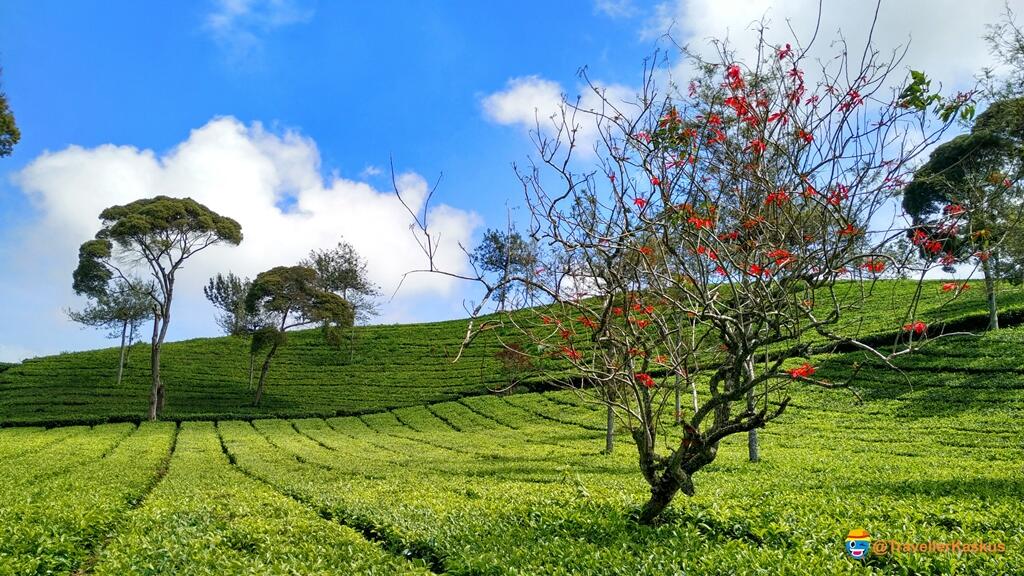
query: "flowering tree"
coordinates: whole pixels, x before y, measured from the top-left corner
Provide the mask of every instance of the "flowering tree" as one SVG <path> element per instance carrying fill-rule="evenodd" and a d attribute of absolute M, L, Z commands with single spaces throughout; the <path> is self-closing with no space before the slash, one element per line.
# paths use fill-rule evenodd
<path fill-rule="evenodd" d="M 914 302 L 908 303 L 907 317 L 892 326 L 901 336 L 891 349 L 879 349 L 859 340 L 846 318 L 858 309 L 893 260 L 890 246 L 905 230 L 870 228 L 906 183 L 913 159 L 943 132 L 964 100 L 932 100 L 923 76 L 902 87 L 889 85 L 899 59 L 886 59 L 869 47 L 854 60 L 843 45 L 839 57 L 812 65 L 803 47 L 769 45 L 761 31 L 755 57 L 743 62 L 720 43 L 711 61 L 691 55 L 698 74 L 685 88 L 658 89 L 663 69 L 650 65 L 634 101 L 618 102 L 587 80 L 601 104 L 590 109 L 566 103 L 552 133 L 539 125 L 535 135 L 539 160 L 517 169 L 531 214 L 532 235 L 554 255 L 543 267 L 558 273 L 513 278 L 548 297 L 551 304 L 528 313 L 508 314 L 503 318 L 549 356 L 560 357 L 564 369 L 583 378 L 568 379 L 585 398 L 606 405 L 609 417 L 628 430 L 638 450 L 640 470 L 652 492 L 638 516 L 641 523 L 653 522 L 678 492 L 694 495 L 693 475 L 715 459 L 723 438 L 756 431 L 785 411 L 791 385 L 843 387 L 818 377 L 810 353 L 829 345 L 855 346 L 885 362 L 938 335 L 913 316 Z M 583 125 L 598 133 L 597 144 L 580 157 L 579 135 Z M 932 123 L 931 104 L 941 107 L 945 121 Z M 415 214 L 421 236 L 431 237 L 422 214 Z M 474 277 L 437 270 L 431 257 L 429 271 L 480 281 Z M 469 345 L 481 327 L 470 323 L 465 342 Z M 756 459 L 757 435 L 750 435 L 751 459 Z M 925 104 L 906 100 L 909 94 L 924 98 Z"/>
<path fill-rule="evenodd" d="M 1020 186 L 1024 171 L 1024 96 L 995 101 L 976 119 L 972 130 L 936 147 L 925 164 L 918 169 L 904 193 L 903 206 L 916 225 L 908 234 L 924 256 L 950 268 L 959 260 L 973 257 L 982 270 L 989 311 L 989 330 L 999 329 L 996 290 L 996 277 L 1020 265 L 1021 254 L 1014 254 L 1012 239 L 1016 235 L 1024 213 L 1024 191 Z"/>

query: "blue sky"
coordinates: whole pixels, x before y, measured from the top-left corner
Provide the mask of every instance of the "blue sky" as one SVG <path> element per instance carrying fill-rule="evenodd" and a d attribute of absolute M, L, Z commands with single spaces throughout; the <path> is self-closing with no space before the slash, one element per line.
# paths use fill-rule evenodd
<path fill-rule="evenodd" d="M 388 201 L 387 163 L 391 157 L 412 194 L 444 173 L 437 201 L 447 207 L 436 215 L 450 230 L 450 238 L 471 243 L 488 226 L 502 226 L 507 204 L 519 204 L 520 188 L 509 166 L 532 151 L 523 121 L 563 91 L 573 96 L 580 91 L 576 71 L 584 65 L 601 81 L 629 87 L 638 81 L 642 62 L 672 21 L 677 38 L 700 45 L 707 36 L 741 33 L 749 22 L 766 14 L 778 21 L 791 17 L 797 30 L 808 30 L 809 1 L 742 0 L 730 3 L 699 0 L 653 3 L 607 0 L 595 2 L 400 2 L 352 3 L 298 0 L 202 0 L 191 2 L 50 2 L 7 0 L 0 4 L 0 61 L 3 85 L 24 137 L 11 156 L 0 161 L 0 298 L 9 305 L 0 311 L 0 360 L 103 345 L 103 335 L 67 322 L 62 309 L 82 304 L 69 291 L 76 246 L 89 237 L 101 204 L 161 193 L 207 198 L 228 216 L 236 209 L 253 223 L 241 252 L 218 251 L 191 269 L 170 331 L 173 339 L 216 334 L 211 311 L 198 288 L 209 272 L 229 268 L 249 275 L 329 244 L 342 234 L 368 255 L 378 283 L 388 287 L 412 256 L 401 216 Z M 964 83 L 987 61 L 979 36 L 998 15 L 1003 1 L 983 2 L 974 12 L 953 21 L 928 1 L 887 2 L 877 40 L 892 47 L 913 37 L 910 67 L 924 67 L 950 87 Z M 468 294 L 463 286 L 427 279 L 384 306 L 381 321 L 398 322 L 459 317 Z M 849 3 L 826 2 L 826 24 L 855 36 L 868 12 Z M 297 206 L 320 209 L 319 217 L 305 220 L 288 212 Z"/>

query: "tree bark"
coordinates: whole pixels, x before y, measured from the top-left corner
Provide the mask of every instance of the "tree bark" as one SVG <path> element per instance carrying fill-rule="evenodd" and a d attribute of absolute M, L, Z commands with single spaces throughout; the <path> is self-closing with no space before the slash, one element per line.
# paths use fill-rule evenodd
<path fill-rule="evenodd" d="M 159 343 L 159 329 L 160 319 L 159 315 L 155 315 L 154 318 L 151 348 L 151 374 L 152 380 L 150 396 L 149 417 L 149 421 L 155 421 L 157 418 L 160 382 Z"/>
<path fill-rule="evenodd" d="M 606 440 L 605 450 L 603 451 L 607 454 L 612 454 L 614 447 L 615 417 L 614 407 L 609 403 L 607 407 Z"/>
<path fill-rule="evenodd" d="M 650 525 L 655 521 L 669 505 L 679 491 L 689 496 L 694 496 L 694 488 L 690 476 L 685 472 L 679 472 L 680 480 L 666 471 L 651 489 L 651 497 L 641 510 L 638 519 L 639 524 Z"/>
<path fill-rule="evenodd" d="M 748 431 L 748 460 L 753 463 L 759 462 L 759 445 L 758 432 L 756 428 L 753 428 Z M 753 358 L 751 357 L 744 361 L 744 382 L 747 386 L 754 379 L 754 371 Z M 748 412 L 754 413 L 756 407 L 754 392 L 753 387 L 747 391 L 746 399 Z"/>
<path fill-rule="evenodd" d="M 263 395 L 267 373 L 268 373 L 273 355 L 275 354 L 279 344 L 276 341 L 272 346 L 265 359 L 262 366 L 259 380 L 254 400 L 254 406 L 259 406 Z"/>
<path fill-rule="evenodd" d="M 982 262 L 989 315 L 989 319 L 988 330 L 999 330 L 998 310 L 996 299 L 994 274 L 989 260 L 986 257 Z"/>
<path fill-rule="evenodd" d="M 681 381 L 680 376 L 676 373 L 675 379 L 674 402 L 675 424 L 680 425 L 682 421 L 681 404 Z"/>
<path fill-rule="evenodd" d="M 117 385 L 119 388 L 122 382 L 123 370 L 125 365 L 126 349 L 125 342 L 128 322 L 124 322 L 122 325 L 122 329 L 120 345 L 120 352 L 117 379 Z"/>

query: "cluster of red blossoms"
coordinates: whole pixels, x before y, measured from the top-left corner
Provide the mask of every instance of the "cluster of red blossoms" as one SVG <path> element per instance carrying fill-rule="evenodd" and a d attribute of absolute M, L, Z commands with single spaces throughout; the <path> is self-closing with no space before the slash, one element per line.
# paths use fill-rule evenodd
<path fill-rule="evenodd" d="M 637 382 L 642 385 L 651 390 L 655 385 L 655 381 L 649 374 L 645 373 L 636 373 L 634 376 Z"/>
<path fill-rule="evenodd" d="M 789 375 L 794 379 L 803 378 L 808 378 L 813 375 L 816 371 L 815 367 L 808 363 L 805 363 L 800 366 L 796 368 L 792 369 L 788 371 Z"/>
<path fill-rule="evenodd" d="M 947 292 L 956 291 L 957 293 L 961 292 L 970 288 L 969 284 L 965 283 L 959 284 L 955 282 L 947 282 L 942 284 L 941 288 L 942 292 Z"/>
<path fill-rule="evenodd" d="M 884 260 L 876 259 L 871 259 L 861 265 L 861 268 L 873 273 L 880 273 L 884 271 L 886 267 L 886 264 Z"/>
<path fill-rule="evenodd" d="M 903 325 L 903 331 L 908 333 L 912 332 L 916 335 L 920 335 L 924 334 L 927 330 L 927 324 L 921 321 L 916 321 Z"/>

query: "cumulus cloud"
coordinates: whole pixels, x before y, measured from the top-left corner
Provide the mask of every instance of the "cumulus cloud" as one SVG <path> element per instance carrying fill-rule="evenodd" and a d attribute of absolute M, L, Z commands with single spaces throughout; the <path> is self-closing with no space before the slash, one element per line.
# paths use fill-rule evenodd
<path fill-rule="evenodd" d="M 217 246 L 190 259 L 179 278 L 175 310 L 183 310 L 172 324 L 172 337 L 210 334 L 212 310 L 203 299 L 200 287 L 213 273 L 230 271 L 250 276 L 276 265 L 295 263 L 313 249 L 333 246 L 342 237 L 369 261 L 369 275 L 390 297 L 405 272 L 424 266 L 424 258 L 409 228 L 411 218 L 391 190 L 379 190 L 366 183 L 336 176 L 322 177 L 317 145 L 297 132 L 272 133 L 258 123 L 246 125 L 231 117 L 211 120 L 166 154 L 125 146 L 106 145 L 88 149 L 76 146 L 39 156 L 15 176 L 15 181 L 39 211 L 39 219 L 7 241 L 8 253 L 0 255 L 0 262 L 9 271 L 0 280 L 0 296 L 18 308 L 32 311 L 33 330 L 72 331 L 60 310 L 76 302 L 70 288 L 70 272 L 74 268 L 78 245 L 93 236 L 99 227 L 98 215 L 105 207 L 155 195 L 188 196 L 240 222 L 245 238 L 240 247 Z M 468 266 L 457 244 L 468 245 L 480 219 L 476 214 L 441 204 L 432 204 L 426 219 L 441 236 L 438 265 L 457 272 Z M 385 304 L 383 320 L 395 321 L 431 317 L 416 309 L 419 298 L 451 298 L 459 288 L 449 277 L 425 274 L 410 276 L 393 302 Z M 421 176 L 409 172 L 398 175 L 397 182 L 404 199 L 415 209 L 423 208 L 429 186 Z"/>
<path fill-rule="evenodd" d="M 229 56 L 238 59 L 250 56 L 261 48 L 261 38 L 272 30 L 286 26 L 308 22 L 313 18 L 314 10 L 299 0 L 214 0 L 212 10 L 204 17 L 203 28 L 221 45 L 228 50 Z"/>
<path fill-rule="evenodd" d="M 526 130 L 540 130 L 543 135 L 552 136 L 564 130 L 563 119 L 567 119 L 574 124 L 568 128 L 576 130 L 576 145 L 583 152 L 591 151 L 598 136 L 594 117 L 585 112 L 602 109 L 602 98 L 595 90 L 600 91 L 609 102 L 615 104 L 627 102 L 635 96 L 635 90 L 622 85 L 597 83 L 592 87 L 578 84 L 575 95 L 571 95 L 557 82 L 534 75 L 509 79 L 504 89 L 485 96 L 481 102 L 485 117 L 496 124 L 518 126 Z M 566 101 L 582 113 L 563 115 L 563 106 Z"/>
<path fill-rule="evenodd" d="M 949 88 L 971 82 L 972 78 L 989 59 L 986 45 L 983 39 L 986 24 L 996 22 L 1006 7 L 1004 0 L 979 0 L 966 9 L 958 0 L 914 0 L 882 1 L 873 31 L 871 24 L 875 6 L 874 2 L 847 2 L 840 0 L 825 0 L 822 4 L 820 28 L 817 43 L 817 55 L 827 57 L 835 55 L 831 43 L 841 34 L 858 56 L 871 32 L 873 44 L 884 53 L 890 53 L 901 46 L 909 47 L 903 66 L 923 70 Z M 726 2 L 711 0 L 675 0 L 658 4 L 649 16 L 641 34 L 649 40 L 668 33 L 699 51 L 708 46 L 708 39 L 728 37 L 741 56 L 749 57 L 754 45 L 755 24 L 764 17 L 770 25 L 769 38 L 783 44 L 792 40 L 789 26 L 802 42 L 807 42 L 813 34 L 818 20 L 818 0 L 737 0 Z"/>

